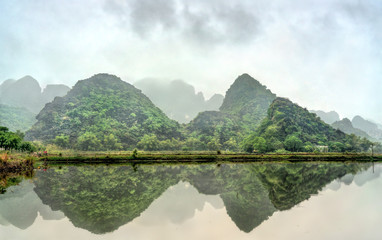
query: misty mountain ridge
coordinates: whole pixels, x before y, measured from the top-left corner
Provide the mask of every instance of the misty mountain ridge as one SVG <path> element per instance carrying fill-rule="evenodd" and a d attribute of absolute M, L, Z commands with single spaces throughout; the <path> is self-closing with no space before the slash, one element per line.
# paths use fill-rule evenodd
<path fill-rule="evenodd" d="M 224 96 L 220 94 L 213 95 L 210 99 L 206 100 L 202 92 L 196 93 L 193 86 L 181 80 L 174 80 L 170 82 L 161 82 L 157 79 L 151 79 L 147 78 L 136 82 L 134 84 L 137 88 L 141 89 L 144 94 L 149 97 L 152 102 L 165 112 L 168 117 L 181 123 L 187 123 L 196 117 L 199 112 L 207 111 L 218 110 L 222 103 L 224 98 Z"/>
<path fill-rule="evenodd" d="M 333 127 L 342 131 L 348 134 L 354 134 L 360 137 L 364 137 L 372 141 L 382 141 L 382 125 L 373 122 L 365 119 L 360 116 L 355 116 L 351 122 L 348 118 L 344 118 L 341 120 L 338 113 L 334 111 L 327 112 L 319 110 L 318 111 L 310 110 L 311 113 L 315 113 L 322 120 L 328 124 L 333 126 Z"/>
<path fill-rule="evenodd" d="M 53 100 L 57 96 L 63 96 L 71 89 L 67 86 L 62 84 L 49 84 L 42 90 L 41 86 L 37 80 L 30 76 L 26 76 L 17 80 L 9 79 L 3 82 L 0 86 L 0 103 L 6 105 L 20 108 L 24 108 L 31 112 L 36 114 L 43 108 L 45 104 Z"/>
<path fill-rule="evenodd" d="M 340 117 L 338 113 L 336 111 L 324 112 L 326 111 L 316 110 L 310 110 L 310 112 L 314 113 L 324 121 L 324 122 L 328 124 L 332 124 L 337 121 L 340 121 Z"/>
<path fill-rule="evenodd" d="M 355 128 L 358 128 L 362 130 L 372 137 L 380 141 L 382 141 L 382 131 L 379 127 L 378 124 L 372 122 L 368 120 L 366 120 L 360 116 L 356 115 L 352 120 L 352 123 Z"/>
<path fill-rule="evenodd" d="M 343 118 L 342 120 L 334 122 L 331 126 L 342 131 L 343 132 L 349 134 L 354 134 L 360 137 L 362 137 L 366 138 L 370 140 L 376 140 L 371 137 L 364 131 L 360 129 L 353 127 L 353 125 L 351 121 L 347 118 Z"/>

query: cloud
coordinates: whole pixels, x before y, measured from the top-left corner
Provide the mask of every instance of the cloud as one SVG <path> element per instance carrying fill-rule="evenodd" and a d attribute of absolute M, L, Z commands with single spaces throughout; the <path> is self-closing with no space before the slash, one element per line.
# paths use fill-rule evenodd
<path fill-rule="evenodd" d="M 186 39 L 190 39 L 198 43 L 209 43 L 211 44 L 229 42 L 241 43 L 252 39 L 259 31 L 259 21 L 256 16 L 256 12 L 251 9 L 243 2 L 229 3 L 225 1 L 203 1 L 199 0 L 193 1 L 157 0 L 158 1 L 146 0 L 135 0 L 117 1 L 105 1 L 104 7 L 105 11 L 118 19 L 118 22 L 122 22 L 121 27 L 126 29 L 126 25 L 131 26 L 132 30 L 142 38 L 150 37 L 150 34 L 155 33 L 158 29 L 167 34 L 176 33 Z"/>
<path fill-rule="evenodd" d="M 382 119 L 381 105 L 382 47 L 382 14 L 382 3 L 378 1 L 304 0 L 287 1 L 245 0 L 232 1 L 210 0 L 97 0 L 37 1 L 20 0 L 1 2 L 0 29 L 0 80 L 31 75 L 40 81 L 47 83 L 55 82 L 73 85 L 77 80 L 86 78 L 98 72 L 109 72 L 131 82 L 148 77 L 167 79 L 182 79 L 209 96 L 215 93 L 224 93 L 238 75 L 247 72 L 281 96 L 287 97 L 310 109 L 336 110 L 343 116 L 362 115 L 369 118 Z"/>

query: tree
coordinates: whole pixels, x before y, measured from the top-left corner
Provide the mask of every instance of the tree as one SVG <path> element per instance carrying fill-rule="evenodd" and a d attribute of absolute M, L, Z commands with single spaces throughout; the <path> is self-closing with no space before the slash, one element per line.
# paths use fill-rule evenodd
<path fill-rule="evenodd" d="M 260 153 L 265 153 L 267 150 L 267 145 L 266 140 L 262 137 L 256 137 L 254 140 L 253 146 L 254 150 L 255 150 Z"/>
<path fill-rule="evenodd" d="M 218 139 L 214 137 L 215 138 L 210 139 L 212 140 L 208 142 L 207 145 L 208 150 L 213 151 L 215 151 L 221 149 L 222 145 L 220 144 Z"/>
<path fill-rule="evenodd" d="M 69 136 L 67 136 L 63 134 L 60 135 L 55 137 L 54 142 L 57 146 L 64 148 L 68 148 L 69 146 Z"/>
<path fill-rule="evenodd" d="M 19 144 L 23 141 L 22 140 L 20 137 L 13 133 L 9 132 L 8 131 L 5 135 L 6 140 L 5 141 L 3 144 L 4 149 L 7 150 L 18 149 Z"/>
<path fill-rule="evenodd" d="M 284 145 L 285 149 L 293 152 L 297 152 L 302 150 L 303 143 L 297 136 L 293 135 L 288 135 L 285 140 L 284 143 Z"/>
<path fill-rule="evenodd" d="M 204 146 L 203 142 L 201 142 L 198 138 L 192 137 L 190 137 L 186 139 L 185 144 L 186 147 L 191 150 L 204 150 L 205 147 Z"/>
<path fill-rule="evenodd" d="M 148 134 L 144 135 L 142 139 L 138 142 L 137 147 L 140 149 L 148 151 L 152 151 L 159 150 L 160 146 L 160 143 L 156 136 L 157 135 L 146 135 Z"/>
<path fill-rule="evenodd" d="M 122 148 L 122 146 L 118 139 L 113 134 L 109 134 L 104 136 L 103 145 L 107 150 L 118 150 Z"/>
<path fill-rule="evenodd" d="M 237 151 L 238 149 L 238 145 L 236 140 L 234 139 L 236 138 L 231 137 L 228 141 L 224 142 L 223 145 L 224 149 L 227 149 L 231 151 Z"/>
<path fill-rule="evenodd" d="M 77 145 L 79 149 L 87 151 L 92 151 L 99 150 L 99 149 L 101 146 L 101 142 L 94 133 L 89 132 L 85 132 L 85 133 L 78 137 L 77 141 Z"/>
<path fill-rule="evenodd" d="M 9 130 L 7 127 L 1 126 L 0 127 L 0 132 L 8 132 Z"/>
<path fill-rule="evenodd" d="M 36 147 L 34 146 L 29 142 L 22 142 L 19 147 L 19 150 L 25 152 L 32 152 L 36 151 Z"/>

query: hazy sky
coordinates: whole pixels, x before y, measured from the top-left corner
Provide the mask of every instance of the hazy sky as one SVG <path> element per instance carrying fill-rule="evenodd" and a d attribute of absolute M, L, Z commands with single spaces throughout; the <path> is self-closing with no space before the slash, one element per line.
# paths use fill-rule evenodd
<path fill-rule="evenodd" d="M 335 110 L 343 117 L 351 117 L 357 114 L 382 122 L 382 1 L 366 0 L 330 0 L 260 1 L 152 0 L 44 0 L 0 0 L 0 82 L 9 78 L 18 78 L 30 74 L 42 83 L 63 83 L 72 86 L 77 80 L 87 78 L 99 72 L 112 73 L 131 83 L 147 77 L 169 80 L 181 79 L 193 85 L 208 96 L 216 92 L 224 94 L 237 76 L 245 72 L 251 75 L 280 96 L 287 97 L 308 109 Z"/>

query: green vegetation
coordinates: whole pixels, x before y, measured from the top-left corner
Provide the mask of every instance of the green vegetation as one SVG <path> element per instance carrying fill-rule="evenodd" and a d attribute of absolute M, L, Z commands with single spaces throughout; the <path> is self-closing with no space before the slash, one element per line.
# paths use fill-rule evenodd
<path fill-rule="evenodd" d="M 23 108 L 13 107 L 8 106 L 6 105 L 0 104 L 0 126 L 4 126 L 8 128 L 12 131 L 14 131 L 19 130 L 24 132 L 30 128 L 36 121 L 35 116 L 35 114 Z"/>
<path fill-rule="evenodd" d="M 276 96 L 264 86 L 247 74 L 243 74 L 237 78 L 228 90 L 222 105 L 219 111 L 209 111 L 200 113 L 195 119 L 191 121 L 187 128 L 190 137 L 197 140 L 201 143 L 199 148 L 193 150 L 213 150 L 222 149 L 232 151 L 241 151 L 240 144 L 246 135 L 254 131 L 259 125 L 261 121 L 266 115 L 266 111 L 273 100 Z"/>
<path fill-rule="evenodd" d="M 366 139 L 355 136 L 354 134 L 348 135 L 339 130 L 336 130 L 319 119 L 316 115 L 284 98 L 276 98 L 273 102 L 268 110 L 268 115 L 262 122 L 258 129 L 244 140 L 242 144 L 244 149 L 249 152 L 254 151 L 264 152 L 263 148 L 259 149 L 258 142 L 259 137 L 265 140 L 266 144 L 262 144 L 261 147 L 266 146 L 266 152 L 272 152 L 284 149 L 293 152 L 309 152 L 323 150 L 327 149 L 332 152 L 364 152 L 369 151 L 373 143 Z"/>
<path fill-rule="evenodd" d="M 373 153 L 382 151 L 381 146 L 366 139 L 360 138 L 354 135 L 348 135 L 326 124 L 313 114 L 286 99 L 278 98 L 269 90 L 247 74 L 240 75 L 227 91 L 226 96 L 219 111 L 208 111 L 199 113 L 197 117 L 188 124 L 181 125 L 170 119 L 158 108 L 139 90 L 115 76 L 106 74 L 98 74 L 88 79 L 80 81 L 63 97 L 58 97 L 51 103 L 47 104 L 37 117 L 37 122 L 26 134 L 26 140 L 40 140 L 45 144 L 54 144 L 62 149 L 71 149 L 89 151 L 110 151 L 131 150 L 135 148 L 146 151 L 207 151 L 252 152 L 263 153 L 274 152 L 278 153 L 299 152 L 368 152 L 372 149 Z"/>
<path fill-rule="evenodd" d="M 191 121 L 187 128 L 188 132 L 190 133 L 185 145 L 191 150 L 212 150 L 225 149 L 231 151 L 238 151 L 237 143 L 242 136 L 240 132 L 240 128 L 238 124 L 235 119 L 231 119 L 230 115 L 221 112 L 213 111 L 208 111 L 199 114 L 195 119 Z"/>
<path fill-rule="evenodd" d="M 7 127 L 4 127 L 0 126 L 0 149 L 9 150 L 16 150 L 26 152 L 31 152 L 35 151 L 35 147 L 29 142 L 27 142 L 23 141 L 23 134 L 20 132 L 10 132 Z"/>
<path fill-rule="evenodd" d="M 34 173 L 33 171 L 33 167 L 27 167 L 23 166 L 22 168 L 20 167 L 16 172 L 15 169 L 12 171 L 1 171 L 1 170 L 5 170 L 0 167 L 0 190 L 0 194 L 4 194 L 10 186 L 12 186 L 19 185 L 24 179 L 33 177 Z M 12 168 L 16 168 L 15 164 L 13 164 Z"/>
<path fill-rule="evenodd" d="M 258 127 L 260 123 L 266 116 L 268 108 L 272 102 L 276 97 L 266 86 L 262 85 L 248 74 L 244 74 L 239 76 L 231 86 L 226 93 L 226 95 L 222 105 L 220 108 L 220 112 L 226 113 L 238 118 L 241 126 L 245 132 L 250 132 L 254 131 Z"/>
<path fill-rule="evenodd" d="M 52 103 L 48 104 L 37 116 L 37 123 L 26 134 L 26 138 L 32 140 L 41 140 L 48 143 L 54 143 L 63 148 L 71 148 L 85 150 L 106 150 L 133 149 L 137 144 L 143 140 L 140 146 L 145 146 L 146 135 L 150 136 L 154 135 L 160 141 L 170 140 L 175 139 L 180 141 L 183 137 L 180 125 L 174 121 L 169 119 L 161 110 L 153 105 L 152 102 L 137 89 L 131 85 L 112 75 L 104 74 L 98 74 L 88 79 L 78 82 L 66 96 L 61 98 L 57 97 Z"/>

